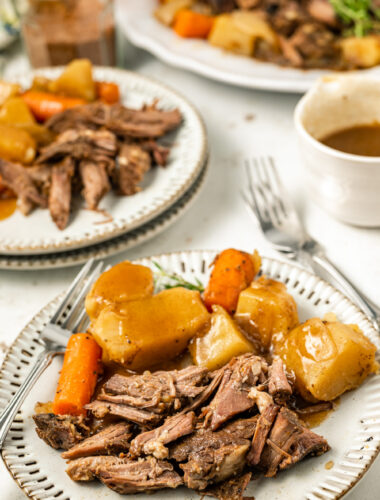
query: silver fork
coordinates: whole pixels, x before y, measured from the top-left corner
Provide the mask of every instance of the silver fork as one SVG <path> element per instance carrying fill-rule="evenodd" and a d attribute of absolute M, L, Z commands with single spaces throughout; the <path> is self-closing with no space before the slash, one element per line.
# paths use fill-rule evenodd
<path fill-rule="evenodd" d="M 43 348 L 36 360 L 35 364 L 18 390 L 6 407 L 0 417 L 0 450 L 1 450 L 8 431 L 17 413 L 23 402 L 35 383 L 57 354 L 64 352 L 68 340 L 71 334 L 88 327 L 88 320 L 84 306 L 85 297 L 91 286 L 101 273 L 104 266 L 103 262 L 98 263 L 92 270 L 94 260 L 90 259 L 83 267 L 70 286 L 62 301 L 53 315 L 42 331 L 41 336 L 41 344 Z"/>
<path fill-rule="evenodd" d="M 248 195 L 242 193 L 245 202 L 249 209 L 257 218 L 264 234 L 276 250 L 284 254 L 289 258 L 296 260 L 311 268 L 317 273 L 339 287 L 343 292 L 354 300 L 371 321 L 375 328 L 380 332 L 380 308 L 371 303 L 327 257 L 322 246 L 307 233 L 299 218 L 295 208 L 283 186 L 276 169 L 274 159 L 270 157 L 262 157 L 244 161 L 247 179 Z"/>

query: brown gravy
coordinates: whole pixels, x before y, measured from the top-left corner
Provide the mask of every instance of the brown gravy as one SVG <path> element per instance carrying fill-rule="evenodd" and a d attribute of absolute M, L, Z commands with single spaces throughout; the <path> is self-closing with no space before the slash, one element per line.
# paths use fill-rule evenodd
<path fill-rule="evenodd" d="M 329 416 L 334 410 L 334 408 L 330 408 L 332 409 L 321 411 L 322 412 L 313 413 L 306 415 L 299 415 L 299 416 L 304 423 L 305 423 L 308 428 L 313 428 L 317 427 L 326 420 Z"/>
<path fill-rule="evenodd" d="M 351 128 L 345 129 L 335 132 L 320 140 L 321 143 L 334 149 L 350 154 L 375 157 L 380 156 L 380 123 L 373 123 L 375 124 L 363 125 L 359 125 Z"/>

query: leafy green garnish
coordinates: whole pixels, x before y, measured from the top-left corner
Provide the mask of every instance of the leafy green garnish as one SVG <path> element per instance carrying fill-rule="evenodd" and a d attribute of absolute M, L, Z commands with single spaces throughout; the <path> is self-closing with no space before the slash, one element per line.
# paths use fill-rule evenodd
<path fill-rule="evenodd" d="M 171 274 L 164 270 L 157 262 L 154 261 L 152 262 L 156 269 L 154 272 L 156 280 L 156 284 L 157 288 L 165 289 L 169 289 L 177 287 L 183 287 L 188 289 L 197 291 L 202 292 L 204 291 L 204 287 L 199 279 L 195 278 L 195 283 L 190 282 L 186 280 L 180 276 L 176 274 Z"/>
<path fill-rule="evenodd" d="M 329 0 L 339 18 L 349 27 L 346 34 L 352 34 L 357 37 L 362 37 L 371 31 L 378 30 L 379 28 L 379 24 L 376 20 L 380 19 L 380 9 L 374 8 L 372 5 L 372 0 Z"/>

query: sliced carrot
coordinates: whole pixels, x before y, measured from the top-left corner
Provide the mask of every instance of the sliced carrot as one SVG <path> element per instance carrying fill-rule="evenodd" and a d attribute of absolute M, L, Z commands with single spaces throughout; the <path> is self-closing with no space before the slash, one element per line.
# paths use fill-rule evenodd
<path fill-rule="evenodd" d="M 100 81 L 102 82 L 96 82 L 96 94 L 98 98 L 102 101 L 107 104 L 112 104 L 116 103 L 120 101 L 120 93 L 118 85 L 112 82 L 106 82 Z"/>
<path fill-rule="evenodd" d="M 71 336 L 67 345 L 63 365 L 58 384 L 53 404 L 53 410 L 54 414 L 63 415 L 61 414 L 78 415 L 87 414 L 83 406 L 89 403 L 93 394 L 96 384 L 98 375 L 101 371 L 101 357 L 102 351 L 91 335 L 84 333 L 79 333 Z"/>
<path fill-rule="evenodd" d="M 228 249 L 221 252 L 216 258 L 213 264 L 213 270 L 207 287 L 204 293 L 203 300 L 210 310 L 212 305 L 220 305 L 230 313 L 234 312 L 236 308 L 240 292 L 249 286 L 260 269 L 261 261 L 259 254 L 255 251 L 253 255 L 245 252 L 234 249 Z"/>
<path fill-rule="evenodd" d="M 54 115 L 67 109 L 81 105 L 86 104 L 84 99 L 61 96 L 45 92 L 30 90 L 21 95 L 35 117 L 39 121 L 45 121 Z"/>
<path fill-rule="evenodd" d="M 213 17 L 196 12 L 189 9 L 183 9 L 178 12 L 175 19 L 173 29 L 179 36 L 187 38 L 207 38 L 213 26 L 214 21 Z"/>

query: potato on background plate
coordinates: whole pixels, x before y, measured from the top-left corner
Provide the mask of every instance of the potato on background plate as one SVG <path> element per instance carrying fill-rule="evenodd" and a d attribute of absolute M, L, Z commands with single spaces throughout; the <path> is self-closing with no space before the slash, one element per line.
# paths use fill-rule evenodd
<path fill-rule="evenodd" d="M 50 92 L 67 96 L 81 98 L 87 101 L 93 101 L 96 97 L 96 91 L 95 82 L 93 78 L 91 62 L 87 59 L 76 59 L 66 66 L 63 72 L 56 80 L 51 82 L 49 88 Z"/>
<path fill-rule="evenodd" d="M 278 38 L 276 34 L 265 20 L 261 16 L 254 12 L 242 11 L 236 11 L 229 14 L 224 14 L 217 17 L 208 39 L 211 45 L 217 46 L 227 50 L 247 56 L 253 56 L 255 49 L 258 40 L 264 40 L 272 49 L 277 50 L 278 46 Z"/>

